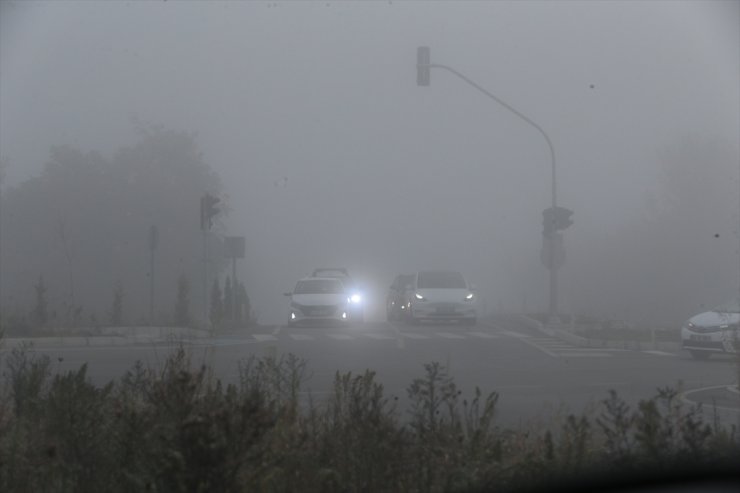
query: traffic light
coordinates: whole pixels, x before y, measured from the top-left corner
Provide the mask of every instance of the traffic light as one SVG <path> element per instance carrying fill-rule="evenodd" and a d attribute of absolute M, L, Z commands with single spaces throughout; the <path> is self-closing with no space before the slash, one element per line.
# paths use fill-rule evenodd
<path fill-rule="evenodd" d="M 567 228 L 574 223 L 570 217 L 573 215 L 573 211 L 562 207 L 555 207 L 555 228 L 558 230 L 563 230 Z"/>
<path fill-rule="evenodd" d="M 201 230 L 211 230 L 213 222 L 213 217 L 220 212 L 219 208 L 215 207 L 216 204 L 220 202 L 220 199 L 209 194 L 205 194 L 201 199 Z"/>
<path fill-rule="evenodd" d="M 430 86 L 430 48 L 426 46 L 417 47 L 417 86 Z"/>
<path fill-rule="evenodd" d="M 562 207 L 544 209 L 543 214 L 543 237 L 550 238 L 556 231 L 568 228 L 573 222 L 571 218 L 573 211 Z"/>

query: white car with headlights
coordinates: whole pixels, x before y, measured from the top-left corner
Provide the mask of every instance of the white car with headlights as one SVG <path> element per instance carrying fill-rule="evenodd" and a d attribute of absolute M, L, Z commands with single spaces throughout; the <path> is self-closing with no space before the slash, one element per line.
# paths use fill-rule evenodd
<path fill-rule="evenodd" d="M 328 278 L 310 277 L 299 280 L 292 292 L 283 294 L 290 297 L 289 316 L 288 325 L 310 324 L 314 325 L 333 324 L 345 325 L 350 321 L 349 308 L 349 295 L 343 283 L 338 278 Z"/>
<path fill-rule="evenodd" d="M 425 321 L 439 320 L 456 321 L 468 325 L 475 325 L 477 321 L 477 297 L 461 273 L 453 271 L 424 271 L 416 273 L 407 294 L 406 321 L 413 324 Z"/>
<path fill-rule="evenodd" d="M 688 351 L 695 359 L 706 359 L 714 353 L 737 353 L 740 349 L 740 336 L 738 327 L 740 323 L 740 304 L 737 299 L 716 307 L 710 311 L 704 312 L 692 317 L 685 322 L 681 330 L 682 347 Z"/>
<path fill-rule="evenodd" d="M 356 323 L 360 323 L 364 322 L 365 305 L 366 301 L 363 291 L 351 277 L 347 269 L 342 267 L 327 267 L 323 268 L 315 268 L 311 277 L 335 278 L 341 280 L 347 290 L 349 301 L 349 311 L 348 315 L 352 322 Z"/>

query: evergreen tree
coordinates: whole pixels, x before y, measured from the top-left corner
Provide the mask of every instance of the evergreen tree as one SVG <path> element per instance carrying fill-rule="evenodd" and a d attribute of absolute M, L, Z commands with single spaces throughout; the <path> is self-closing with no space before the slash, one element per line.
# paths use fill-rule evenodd
<path fill-rule="evenodd" d="M 218 279 L 214 279 L 213 285 L 212 285 L 209 315 L 210 321 L 213 327 L 219 327 L 223 319 L 223 308 L 222 291 Z"/>
<path fill-rule="evenodd" d="M 178 279 L 177 284 L 177 294 L 175 306 L 175 324 L 180 327 L 186 327 L 190 325 L 189 302 L 190 285 L 189 281 L 185 275 L 181 275 Z"/>
<path fill-rule="evenodd" d="M 243 283 L 237 283 L 238 285 L 237 296 L 238 302 L 240 321 L 243 321 L 245 326 L 250 326 L 254 322 L 252 319 L 252 312 L 251 303 L 246 291 L 245 287 Z"/>
<path fill-rule="evenodd" d="M 224 311 L 223 315 L 225 320 L 234 320 L 234 312 L 232 309 L 233 295 L 231 278 L 228 275 L 225 281 L 223 301 L 223 305 Z"/>

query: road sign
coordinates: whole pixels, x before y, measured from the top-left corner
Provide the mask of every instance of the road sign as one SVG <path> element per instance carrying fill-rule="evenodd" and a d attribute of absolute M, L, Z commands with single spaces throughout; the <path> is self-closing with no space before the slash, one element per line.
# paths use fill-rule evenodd
<path fill-rule="evenodd" d="M 224 256 L 227 258 L 245 258 L 245 237 L 224 237 Z"/>

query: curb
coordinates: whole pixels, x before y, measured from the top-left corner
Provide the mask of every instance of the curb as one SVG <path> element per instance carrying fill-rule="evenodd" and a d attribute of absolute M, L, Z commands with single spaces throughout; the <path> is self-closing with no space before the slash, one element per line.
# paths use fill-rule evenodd
<path fill-rule="evenodd" d="M 559 328 L 552 329 L 548 328 L 540 321 L 525 315 L 518 315 L 521 321 L 531 328 L 533 328 L 550 337 L 555 337 L 568 343 L 583 347 L 600 348 L 610 348 L 640 351 L 649 350 L 663 350 L 678 353 L 681 351 L 681 344 L 677 342 L 657 341 L 654 343 L 650 341 L 624 340 L 602 340 L 590 339 Z"/>

